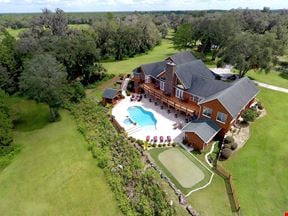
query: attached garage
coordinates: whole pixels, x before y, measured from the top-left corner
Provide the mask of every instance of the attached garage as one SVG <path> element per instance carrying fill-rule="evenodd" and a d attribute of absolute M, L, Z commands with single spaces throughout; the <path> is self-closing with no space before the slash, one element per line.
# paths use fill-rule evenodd
<path fill-rule="evenodd" d="M 192 146 L 195 150 L 200 150 L 204 149 L 207 144 L 209 144 L 221 129 L 215 122 L 210 119 L 206 118 L 202 118 L 197 120 L 189 122 L 188 124 L 183 127 L 182 131 L 185 132 L 185 137 L 187 141 L 187 144 Z"/>

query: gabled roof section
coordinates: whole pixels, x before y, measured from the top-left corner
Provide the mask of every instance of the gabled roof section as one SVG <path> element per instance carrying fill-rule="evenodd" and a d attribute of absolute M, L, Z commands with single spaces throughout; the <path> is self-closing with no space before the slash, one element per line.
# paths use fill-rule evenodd
<path fill-rule="evenodd" d="M 256 87 L 256 86 L 249 78 L 245 77 L 242 78 L 232 83 L 232 85 L 228 88 L 213 95 L 207 98 L 203 101 L 201 101 L 201 104 L 216 99 L 222 104 L 231 115 L 234 119 L 242 109 L 256 96 L 259 91 Z"/>
<path fill-rule="evenodd" d="M 107 99 L 114 99 L 118 94 L 119 90 L 111 88 L 107 88 L 107 90 L 106 88 L 103 94 L 103 97 Z"/>
<path fill-rule="evenodd" d="M 189 89 L 191 86 L 191 82 L 192 78 L 195 75 L 210 79 L 215 79 L 215 77 L 213 74 L 206 66 L 202 61 L 203 60 L 194 60 L 194 61 L 179 65 L 176 65 L 176 74 L 179 79 L 183 84 L 185 88 L 185 89 Z"/>
<path fill-rule="evenodd" d="M 177 65 L 183 64 L 189 62 L 196 60 L 197 60 L 191 53 L 187 51 L 183 51 L 183 52 L 178 53 L 171 56 L 169 58 Z"/>
<path fill-rule="evenodd" d="M 202 119 L 195 120 L 190 122 L 182 128 L 182 131 L 187 132 L 192 132 L 196 134 L 206 143 L 210 142 L 220 130 L 221 128 L 215 122 L 210 119 L 206 118 L 200 118 Z"/>
<path fill-rule="evenodd" d="M 211 79 L 196 75 L 194 75 L 191 81 L 190 87 L 187 91 L 192 94 L 198 96 L 203 97 L 201 98 L 206 98 L 214 94 L 230 87 L 231 85 L 231 83 L 222 81 L 220 80 Z"/>
<path fill-rule="evenodd" d="M 166 61 L 160 61 L 162 62 L 157 62 L 148 64 L 144 64 L 139 67 L 142 67 L 143 71 L 144 71 L 145 75 L 149 75 L 156 78 L 161 72 L 165 71 L 165 69 Z"/>

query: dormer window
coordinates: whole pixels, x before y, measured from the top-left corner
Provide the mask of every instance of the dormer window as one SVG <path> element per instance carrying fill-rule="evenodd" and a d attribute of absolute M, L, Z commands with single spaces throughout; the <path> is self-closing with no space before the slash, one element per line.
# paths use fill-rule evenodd
<path fill-rule="evenodd" d="M 202 112 L 203 116 L 209 117 L 207 118 L 211 118 L 212 113 L 212 109 L 207 107 L 204 107 L 203 110 L 203 114 Z"/>
<path fill-rule="evenodd" d="M 175 94 L 177 98 L 182 99 L 183 99 L 183 90 L 179 88 L 176 88 L 176 93 Z"/>
<path fill-rule="evenodd" d="M 161 79 L 160 84 L 160 88 L 163 92 L 165 89 L 165 81 L 162 81 Z"/>
<path fill-rule="evenodd" d="M 151 81 L 151 80 L 150 76 L 146 75 L 145 76 L 145 83 L 150 83 Z"/>

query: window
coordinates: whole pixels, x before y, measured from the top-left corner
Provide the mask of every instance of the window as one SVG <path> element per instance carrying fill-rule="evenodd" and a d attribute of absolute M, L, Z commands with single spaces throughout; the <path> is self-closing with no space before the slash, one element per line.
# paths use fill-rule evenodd
<path fill-rule="evenodd" d="M 182 90 L 178 88 L 176 88 L 176 97 L 180 99 L 183 99 L 183 90 Z"/>
<path fill-rule="evenodd" d="M 200 101 L 200 98 L 196 96 L 191 95 L 191 101 L 193 101 L 197 103 Z"/>
<path fill-rule="evenodd" d="M 165 89 L 165 82 L 164 81 L 160 81 L 160 88 L 163 92 Z"/>
<path fill-rule="evenodd" d="M 220 112 L 218 112 L 217 115 L 217 121 L 219 121 L 223 123 L 226 123 L 227 118 L 227 114 Z"/>
<path fill-rule="evenodd" d="M 204 107 L 203 110 L 203 115 L 210 118 L 212 114 L 212 109 L 207 107 Z"/>
<path fill-rule="evenodd" d="M 151 80 L 150 76 L 145 75 L 145 83 L 150 83 L 151 81 Z"/>

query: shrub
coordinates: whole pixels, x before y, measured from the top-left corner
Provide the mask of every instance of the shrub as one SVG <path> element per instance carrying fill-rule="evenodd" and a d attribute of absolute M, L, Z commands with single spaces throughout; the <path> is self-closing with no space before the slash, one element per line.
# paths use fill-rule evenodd
<path fill-rule="evenodd" d="M 233 142 L 231 145 L 231 149 L 233 150 L 237 149 L 238 146 L 237 143 Z"/>
<path fill-rule="evenodd" d="M 246 110 L 245 110 L 242 116 L 244 121 L 247 122 L 252 122 L 256 119 L 257 115 L 257 111 L 256 111 L 252 109 L 248 109 Z"/>
<path fill-rule="evenodd" d="M 232 144 L 230 143 L 226 143 L 228 144 L 224 144 L 224 148 L 228 148 L 231 149 Z"/>
<path fill-rule="evenodd" d="M 173 144 L 172 142 L 172 146 L 175 147 L 178 145 L 174 142 Z"/>
<path fill-rule="evenodd" d="M 224 148 L 221 153 L 221 156 L 226 159 L 227 159 L 231 156 L 232 152 L 232 150 L 228 148 Z"/>
<path fill-rule="evenodd" d="M 155 142 L 154 144 L 153 142 L 152 147 L 154 147 L 155 149 L 156 145 Z"/>
<path fill-rule="evenodd" d="M 264 107 L 263 106 L 261 102 L 259 102 L 261 101 L 257 102 L 257 106 L 259 110 L 263 110 Z"/>
<path fill-rule="evenodd" d="M 224 143 L 225 144 L 226 144 L 234 142 L 234 138 L 231 136 L 227 136 L 226 138 L 225 136 Z"/>

